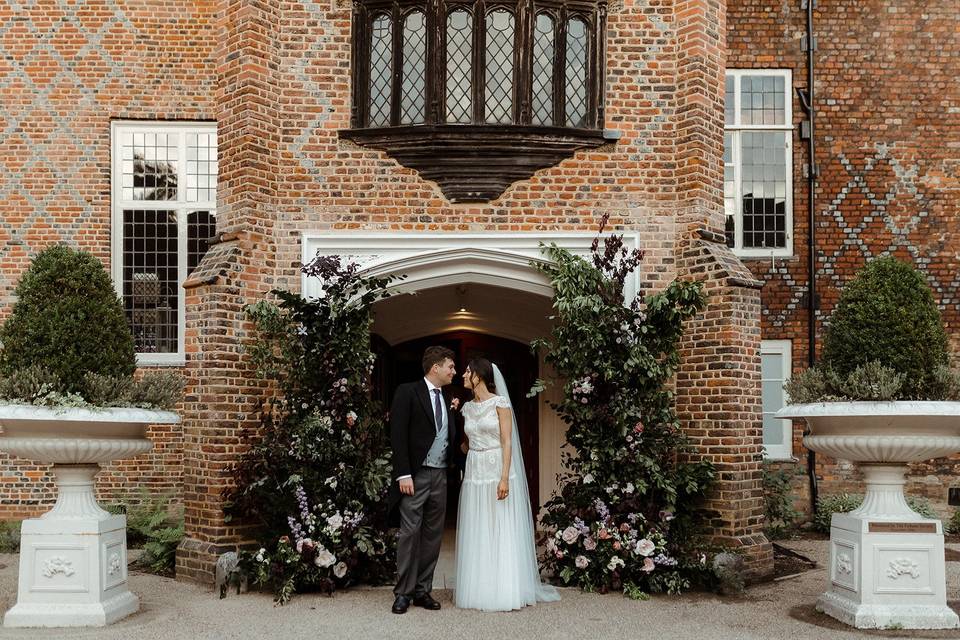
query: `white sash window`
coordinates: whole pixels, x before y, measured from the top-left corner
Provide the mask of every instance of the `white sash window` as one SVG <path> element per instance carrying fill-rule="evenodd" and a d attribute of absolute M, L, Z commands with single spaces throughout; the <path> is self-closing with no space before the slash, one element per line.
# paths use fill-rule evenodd
<path fill-rule="evenodd" d="M 139 364 L 182 364 L 185 359 L 183 345 L 185 320 L 183 283 L 190 272 L 199 264 L 216 229 L 216 190 L 218 167 L 216 124 L 210 123 L 181 122 L 113 122 L 112 130 L 112 275 L 133 333 Z"/>

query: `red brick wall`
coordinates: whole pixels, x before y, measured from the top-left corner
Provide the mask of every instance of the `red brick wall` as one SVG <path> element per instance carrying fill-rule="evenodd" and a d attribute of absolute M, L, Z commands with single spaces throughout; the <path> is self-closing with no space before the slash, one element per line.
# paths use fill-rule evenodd
<path fill-rule="evenodd" d="M 816 54 L 817 152 L 821 175 L 816 199 L 817 285 L 821 297 L 820 328 L 836 303 L 839 289 L 867 259 L 889 252 L 921 268 L 940 305 L 954 352 L 960 354 L 960 274 L 956 267 L 960 249 L 960 90 L 955 79 L 960 76 L 960 16 L 953 5 L 929 1 L 877 0 L 856 3 L 818 0 L 814 19 L 818 46 Z M 801 305 L 807 282 L 807 181 L 801 169 L 807 160 L 806 143 L 794 135 L 794 258 L 751 260 L 746 264 L 763 280 L 763 339 L 792 339 L 795 372 L 807 366 L 807 310 Z M 728 0 L 728 68 L 792 68 L 794 87 L 806 87 L 806 64 L 799 37 L 805 32 L 805 14 L 798 1 Z M 908 492 L 924 495 L 945 506 L 948 486 L 960 483 L 955 465 L 944 461 L 914 465 Z M 840 466 L 819 456 L 820 493 L 863 490 L 849 465 Z M 805 117 L 794 98 L 794 120 L 796 125 Z M 801 453 L 797 428 L 795 452 Z"/>
<path fill-rule="evenodd" d="M 210 0 L 184 2 L 177 0 L 89 0 L 81 3 L 61 0 L 0 5 L 0 204 L 0 322 L 10 312 L 14 287 L 34 254 L 49 244 L 64 242 L 92 252 L 110 266 L 110 119 L 214 119 L 214 46 L 217 41 L 217 2 Z M 180 427 L 155 427 L 149 432 L 156 446 L 150 454 L 108 466 L 99 477 L 98 490 L 106 502 L 137 494 L 140 488 L 180 495 L 182 442 Z M 37 514 L 52 498 L 52 480 L 45 466 L 12 460 L 0 454 L 0 519 Z"/>

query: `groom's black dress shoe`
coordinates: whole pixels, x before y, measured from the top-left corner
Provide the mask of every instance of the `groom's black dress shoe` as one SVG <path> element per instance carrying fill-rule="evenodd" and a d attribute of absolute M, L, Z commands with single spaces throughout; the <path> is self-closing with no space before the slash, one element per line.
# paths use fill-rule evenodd
<path fill-rule="evenodd" d="M 395 614 L 405 614 L 412 600 L 409 597 L 402 595 L 397 595 L 391 611 Z"/>
<path fill-rule="evenodd" d="M 437 610 L 441 609 L 440 603 L 433 599 L 429 593 L 414 597 L 413 604 L 415 605 L 430 610 Z"/>

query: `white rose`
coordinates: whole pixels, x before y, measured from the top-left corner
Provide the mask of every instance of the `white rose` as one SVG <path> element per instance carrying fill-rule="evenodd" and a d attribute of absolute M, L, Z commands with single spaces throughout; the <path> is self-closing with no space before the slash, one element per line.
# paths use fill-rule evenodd
<path fill-rule="evenodd" d="M 333 571 L 334 575 L 338 578 L 343 578 L 347 571 L 347 565 L 341 561 L 335 565 Z"/>
<path fill-rule="evenodd" d="M 585 556 L 581 555 L 576 557 L 575 562 L 576 567 L 580 569 L 584 569 L 589 565 L 589 560 Z"/>
<path fill-rule="evenodd" d="M 612 571 L 616 569 L 619 566 L 623 566 L 625 565 L 624 561 L 617 556 L 613 556 L 607 566 L 608 569 Z"/>
<path fill-rule="evenodd" d="M 338 513 L 328 518 L 327 519 L 327 523 L 330 528 L 335 531 L 341 527 L 343 523 L 343 517 Z"/>
<path fill-rule="evenodd" d="M 632 482 L 628 482 L 625 488 L 624 487 L 624 492 L 628 494 L 632 494 L 634 492 L 635 488 L 634 484 Z"/>
<path fill-rule="evenodd" d="M 579 531 L 573 526 L 569 526 L 563 531 L 562 536 L 563 539 L 567 544 L 571 544 L 575 543 L 579 535 Z"/>
<path fill-rule="evenodd" d="M 648 539 L 642 539 L 637 542 L 635 549 L 637 554 L 644 556 L 648 556 L 652 554 L 656 548 L 654 543 Z"/>
<path fill-rule="evenodd" d="M 336 563 L 336 557 L 325 548 L 321 548 L 318 553 L 314 561 L 315 565 L 322 568 L 330 567 Z"/>

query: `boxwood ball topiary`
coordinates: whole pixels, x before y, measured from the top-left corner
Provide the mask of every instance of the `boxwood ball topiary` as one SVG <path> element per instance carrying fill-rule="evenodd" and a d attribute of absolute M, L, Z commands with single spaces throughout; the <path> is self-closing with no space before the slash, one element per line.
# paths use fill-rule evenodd
<path fill-rule="evenodd" d="M 131 376 L 136 367 L 133 338 L 125 317 L 124 311 L 110 278 L 100 261 L 90 253 L 56 244 L 38 254 L 16 288 L 17 301 L 9 318 L 0 329 L 0 373 L 7 375 L 34 365 L 57 374 L 68 392 L 82 392 L 84 374 L 91 372 L 106 376 Z"/>
<path fill-rule="evenodd" d="M 948 343 L 941 316 L 923 276 L 913 267 L 892 257 L 884 257 L 870 262 L 844 287 L 824 340 L 822 363 L 844 377 L 861 365 L 876 361 L 905 375 L 901 392 L 906 397 L 922 398 L 934 380 L 937 367 L 948 364 Z"/>

